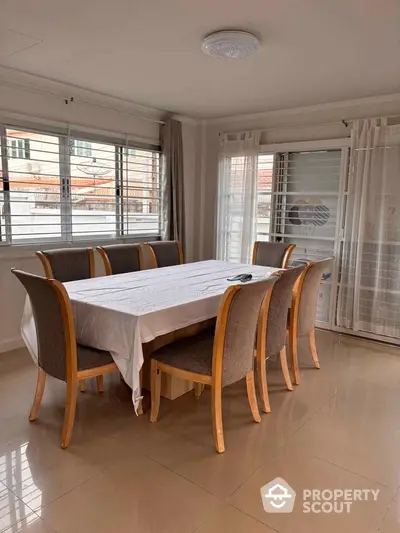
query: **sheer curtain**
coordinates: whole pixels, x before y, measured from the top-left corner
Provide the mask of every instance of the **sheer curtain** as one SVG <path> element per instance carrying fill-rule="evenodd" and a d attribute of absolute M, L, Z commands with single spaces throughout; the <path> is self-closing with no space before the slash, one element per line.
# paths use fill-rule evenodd
<path fill-rule="evenodd" d="M 345 213 L 345 225 L 337 315 L 338 325 L 357 331 L 362 331 L 395 338 L 400 338 L 400 175 L 400 126 L 387 126 L 384 119 L 355 121 L 351 136 L 351 150 L 349 180 Z"/>
<path fill-rule="evenodd" d="M 219 164 L 218 204 L 217 241 L 217 258 L 223 260 L 250 264 L 253 244 L 256 237 L 257 178 L 260 132 L 245 132 L 236 134 L 224 134 L 221 138 L 221 146 Z"/>

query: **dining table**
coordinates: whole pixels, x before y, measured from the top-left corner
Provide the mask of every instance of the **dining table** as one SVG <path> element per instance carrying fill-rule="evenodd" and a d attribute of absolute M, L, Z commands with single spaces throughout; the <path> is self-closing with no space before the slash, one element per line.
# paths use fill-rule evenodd
<path fill-rule="evenodd" d="M 240 283 L 231 279 L 240 274 L 252 274 L 252 281 L 264 279 L 280 269 L 275 268 L 216 260 L 206 260 L 167 267 L 144 270 L 115 275 L 97 277 L 64 283 L 70 299 L 73 311 L 77 343 L 110 352 L 123 378 L 132 390 L 132 400 L 137 413 L 141 398 L 140 371 L 144 362 L 143 345 L 161 336 L 216 317 L 222 295 L 229 286 Z M 25 343 L 33 359 L 37 364 L 38 356 L 37 338 L 34 318 L 28 297 L 22 319 L 21 333 Z"/>

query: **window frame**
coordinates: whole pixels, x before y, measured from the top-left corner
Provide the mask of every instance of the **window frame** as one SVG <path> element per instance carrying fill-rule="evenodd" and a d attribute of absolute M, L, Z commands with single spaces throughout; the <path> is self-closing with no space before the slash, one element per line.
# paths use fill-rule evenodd
<path fill-rule="evenodd" d="M 340 138 L 336 139 L 282 143 L 267 145 L 260 145 L 260 154 L 265 153 L 274 154 L 273 189 L 275 197 L 281 194 L 285 195 L 286 191 L 277 190 L 280 182 L 278 172 L 285 172 L 278 163 L 278 157 L 286 154 L 290 152 L 314 152 L 329 150 L 336 150 L 341 152 L 339 183 L 339 189 L 337 193 L 338 202 L 337 207 L 335 235 L 330 239 L 333 244 L 333 256 L 338 259 L 333 263 L 330 282 L 331 290 L 328 311 L 328 322 L 317 322 L 316 325 L 322 329 L 337 330 L 335 324 L 335 313 L 336 297 L 339 281 L 339 264 L 340 250 L 342 239 L 342 228 L 344 212 L 344 187 L 348 173 L 348 163 L 349 151 L 351 142 L 350 138 Z M 273 212 L 271 218 L 271 231 L 275 228 L 276 224 L 275 201 L 273 207 Z M 272 231 L 270 233 L 270 240 L 275 241 L 276 237 L 281 236 Z"/>
<path fill-rule="evenodd" d="M 61 128 L 32 127 L 19 123 L 8 123 L 0 122 L 0 194 L 2 198 L 4 218 L 1 222 L 4 230 L 0 237 L 0 248 L 9 247 L 19 247 L 36 248 L 42 244 L 54 247 L 58 245 L 72 245 L 87 242 L 94 243 L 108 241 L 139 240 L 157 240 L 161 238 L 162 206 L 162 190 L 163 156 L 160 145 L 154 144 L 146 144 L 120 138 L 112 138 L 97 134 L 77 131 L 65 133 Z M 34 134 L 58 137 L 59 144 L 58 161 L 60 188 L 61 235 L 59 237 L 17 238 L 12 236 L 12 225 L 10 189 L 9 168 L 8 161 L 10 157 L 7 133 L 10 129 Z M 83 235 L 73 235 L 72 228 L 72 208 L 70 200 L 71 176 L 71 166 L 70 157 L 75 154 L 75 141 L 113 145 L 115 154 L 115 216 L 116 222 L 114 235 L 107 233 L 98 233 Z M 124 213 L 123 183 L 125 174 L 128 170 L 125 166 L 123 154 L 124 147 L 137 152 L 150 152 L 158 154 L 158 184 L 159 196 L 157 197 L 159 208 L 157 221 L 158 225 L 157 233 L 128 233 L 125 226 Z M 30 159 L 30 142 L 28 148 L 28 156 L 21 159 Z M 23 147 L 26 156 L 26 141 Z"/>

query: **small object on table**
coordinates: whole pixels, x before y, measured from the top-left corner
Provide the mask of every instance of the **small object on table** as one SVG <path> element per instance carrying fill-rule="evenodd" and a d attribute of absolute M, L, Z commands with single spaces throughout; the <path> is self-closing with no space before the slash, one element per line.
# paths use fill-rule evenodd
<path fill-rule="evenodd" d="M 252 274 L 248 274 L 244 273 L 245 274 L 240 274 L 234 277 L 230 278 L 228 278 L 228 281 L 234 281 L 247 282 L 251 280 L 252 280 Z"/>

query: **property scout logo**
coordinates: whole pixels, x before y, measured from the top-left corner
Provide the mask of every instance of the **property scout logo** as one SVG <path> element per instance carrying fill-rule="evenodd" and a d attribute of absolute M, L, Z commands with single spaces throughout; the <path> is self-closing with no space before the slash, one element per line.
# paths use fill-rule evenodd
<path fill-rule="evenodd" d="M 302 493 L 302 509 L 303 513 L 327 514 L 334 513 L 350 513 L 352 504 L 357 501 L 377 501 L 380 490 L 368 489 L 304 489 Z M 280 478 L 276 478 L 261 488 L 261 496 L 264 510 L 269 513 L 290 513 L 293 511 L 296 498 L 296 493 L 284 479 Z"/>

